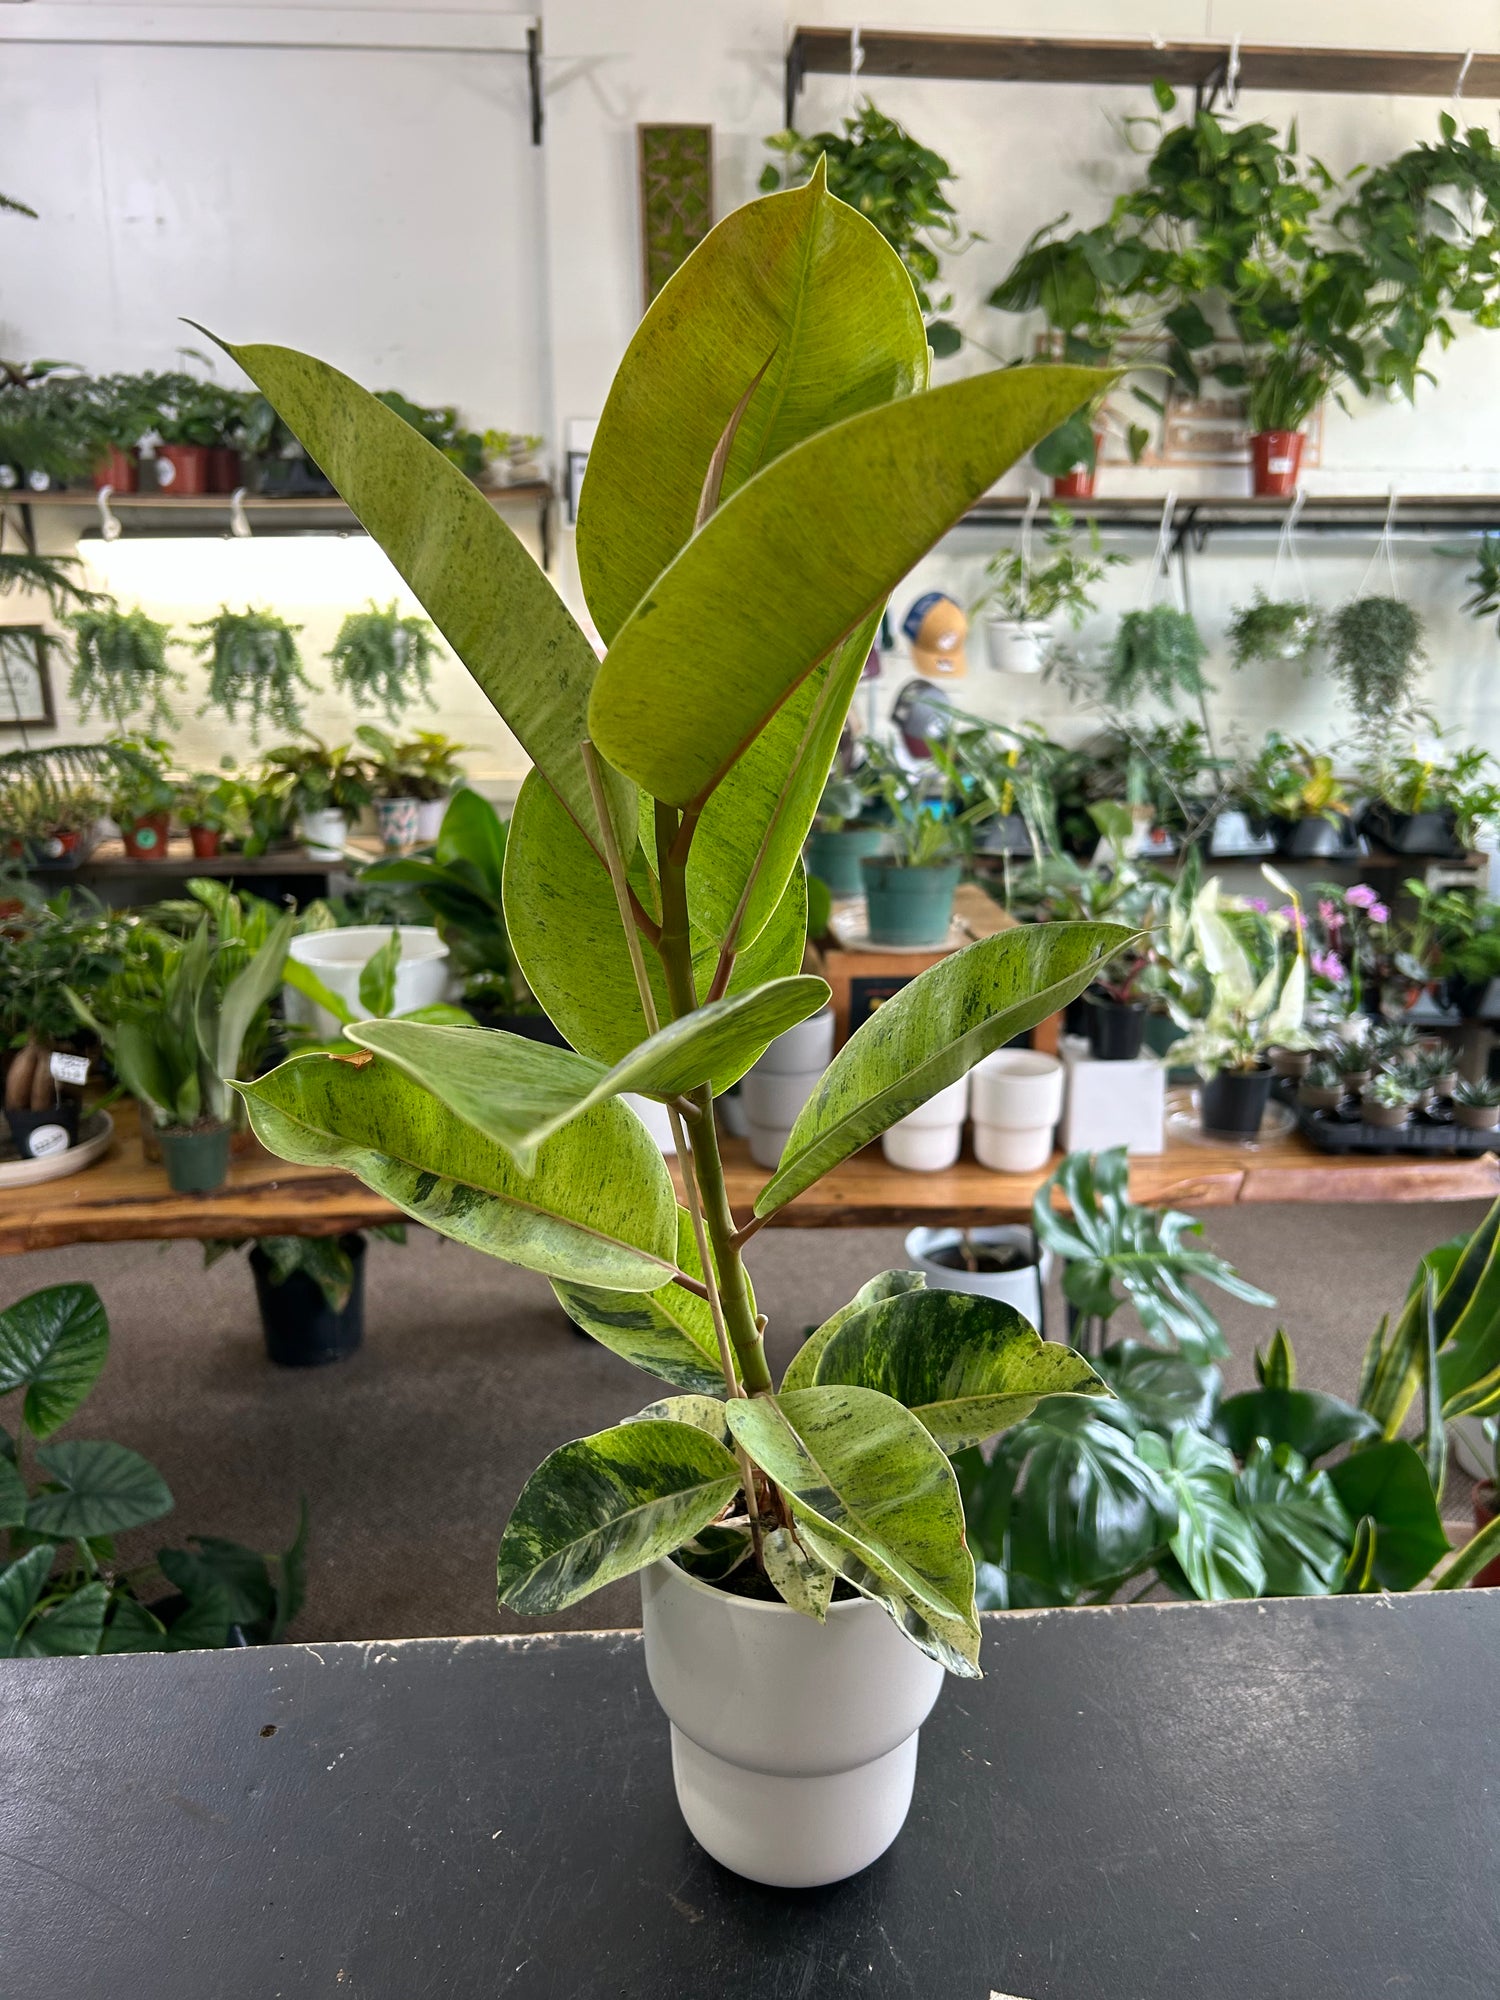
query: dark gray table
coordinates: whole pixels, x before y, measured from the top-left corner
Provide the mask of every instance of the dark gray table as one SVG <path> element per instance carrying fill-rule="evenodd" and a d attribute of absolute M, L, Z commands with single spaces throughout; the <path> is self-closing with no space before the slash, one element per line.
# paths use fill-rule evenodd
<path fill-rule="evenodd" d="M 924 1737 L 913 1815 L 897 1847 L 859 1879 L 828 1891 L 773 1893 L 726 1876 L 694 1846 L 674 1810 L 665 1736 L 633 1634 L 373 1643 L 154 1658 L 0 1664 L 0 1993 L 4 2000 L 258 2000 L 315 1993 L 336 2000 L 789 2000 L 988 2000 L 992 1992 L 1035 2000 L 1492 2000 L 1500 1986 L 1500 1737 L 1495 1728 L 1500 1592 L 1012 1615 L 987 1620 L 983 1683 L 950 1682 Z"/>

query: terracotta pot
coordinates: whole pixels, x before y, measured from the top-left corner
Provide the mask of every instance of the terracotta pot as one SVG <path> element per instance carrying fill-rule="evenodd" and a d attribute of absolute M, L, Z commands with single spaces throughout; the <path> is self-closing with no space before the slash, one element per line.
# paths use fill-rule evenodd
<path fill-rule="evenodd" d="M 1102 432 L 1094 432 L 1095 468 L 1077 467 L 1065 475 L 1054 477 L 1052 485 L 1053 497 L 1059 500 L 1080 500 L 1094 497 L 1098 458 L 1104 441 Z"/>
<path fill-rule="evenodd" d="M 1250 438 L 1253 494 L 1257 497 L 1291 497 L 1297 489 L 1305 437 L 1303 432 L 1267 431 L 1253 434 Z"/>
<path fill-rule="evenodd" d="M 139 481 L 139 467 L 136 453 L 114 445 L 94 467 L 93 482 L 96 491 L 108 486 L 115 492 L 123 494 L 137 493 Z"/>
<path fill-rule="evenodd" d="M 220 830 L 201 826 L 190 826 L 189 833 L 194 857 L 198 859 L 212 859 L 219 855 L 222 835 Z"/>
<path fill-rule="evenodd" d="M 157 485 L 162 490 L 178 496 L 199 496 L 209 491 L 210 451 L 208 447 L 190 444 L 164 444 L 157 448 Z"/>
<path fill-rule="evenodd" d="M 164 811 L 146 816 L 121 829 L 126 856 L 138 860 L 164 860 L 168 857 L 170 814 Z"/>
<path fill-rule="evenodd" d="M 234 492 L 242 483 L 240 452 L 232 448 L 220 446 L 208 448 L 209 461 L 207 491 L 216 494 L 228 494 Z"/>
<path fill-rule="evenodd" d="M 1473 1509 L 1476 1530 L 1484 1528 L 1495 1516 L 1496 1489 L 1493 1483 L 1485 1482 L 1474 1488 Z M 1488 1588 L 1500 1586 L 1500 1557 L 1496 1557 L 1471 1580 L 1470 1588 Z"/>

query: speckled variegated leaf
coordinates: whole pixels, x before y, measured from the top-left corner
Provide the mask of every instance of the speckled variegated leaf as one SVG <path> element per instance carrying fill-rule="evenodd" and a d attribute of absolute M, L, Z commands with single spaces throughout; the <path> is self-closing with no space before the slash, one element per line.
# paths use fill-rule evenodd
<path fill-rule="evenodd" d="M 722 1397 L 726 1387 L 711 1313 L 707 1302 L 673 1282 L 651 1293 L 600 1289 L 554 1278 L 553 1291 L 573 1322 L 623 1359 L 685 1392 Z M 690 1218 L 684 1209 L 677 1210 L 677 1266 L 689 1276 L 703 1277 Z"/>
<path fill-rule="evenodd" d="M 852 1300 L 838 1309 L 809 1335 L 788 1366 L 781 1383 L 782 1392 L 814 1386 L 817 1363 L 824 1347 L 854 1316 L 880 1301 L 923 1289 L 926 1277 L 919 1272 L 893 1270 L 878 1274 L 861 1287 Z"/>
<path fill-rule="evenodd" d="M 1075 998 L 1132 938 L 1129 929 L 1115 924 L 1057 922 L 1015 926 L 951 955 L 918 976 L 882 1005 L 840 1049 L 794 1124 L 777 1171 L 755 1201 L 755 1213 L 768 1215 L 939 1091 L 954 1083 L 982 1059 Z"/>
<path fill-rule="evenodd" d="M 947 1670 L 962 1678 L 980 1678 L 978 1660 L 980 1639 L 976 1619 L 947 1618 L 916 1598 L 898 1575 L 852 1544 L 834 1537 L 831 1531 L 821 1531 L 806 1520 L 799 1520 L 799 1531 L 810 1550 L 861 1594 L 882 1605 L 910 1641 Z"/>
<path fill-rule="evenodd" d="M 688 1573 L 704 1581 L 717 1582 L 731 1574 L 752 1556 L 753 1550 L 751 1533 L 747 1519 L 741 1518 L 712 1522 L 674 1552 L 673 1560 Z"/>
<path fill-rule="evenodd" d="M 782 1599 L 791 1609 L 824 1623 L 835 1580 L 835 1572 L 801 1543 L 788 1528 L 774 1528 L 762 1540 L 762 1560 L 766 1575 Z"/>
<path fill-rule="evenodd" d="M 497 1559 L 498 1600 L 513 1610 L 535 1615 L 555 1614 L 604 1585 L 642 1569 L 687 1542 L 719 1514 L 739 1488 L 739 1466 L 730 1451 L 694 1426 L 667 1421 L 628 1422 L 564 1446 L 549 1455 L 527 1481 L 503 1533 Z"/>
<path fill-rule="evenodd" d="M 294 1058 L 255 1082 L 240 1085 L 256 1134 L 269 1150 L 289 1160 L 346 1169 L 417 1220 L 456 1240 L 529 1269 L 615 1290 L 656 1289 L 676 1270 L 676 1200 L 664 1159 L 639 1119 L 614 1099 L 584 1114 L 540 1149 L 533 1175 L 525 1176 L 503 1152 L 392 1065 L 366 1055 L 353 1060 L 310 1053 Z"/>
<path fill-rule="evenodd" d="M 974 1604 L 974 1567 L 965 1540 L 962 1504 L 951 1464 L 926 1430 L 898 1403 L 874 1390 L 835 1385 L 743 1399 L 725 1405 L 728 1424 L 737 1441 L 788 1497 L 795 1517 L 818 1537 L 818 1553 L 865 1593 L 913 1610 L 920 1622 L 941 1628 L 944 1662 L 958 1672 L 976 1672 L 979 1634 Z"/>
<path fill-rule="evenodd" d="M 724 1400 L 709 1395 L 688 1393 L 660 1399 L 642 1408 L 631 1421 L 671 1421 L 693 1425 L 727 1446 L 732 1443 L 726 1425 Z"/>
<path fill-rule="evenodd" d="M 907 1407 L 948 1454 L 978 1443 L 1030 1415 L 1040 1397 L 1061 1394 L 1108 1395 L 1108 1389 L 1083 1357 L 1064 1345 L 1043 1341 L 1026 1319 L 1010 1305 L 980 1296 L 944 1290 L 919 1290 L 885 1300 L 854 1314 L 823 1347 L 816 1361 L 813 1381 L 820 1386 L 842 1383 L 878 1390 Z"/>
<path fill-rule="evenodd" d="M 471 1125 L 506 1148 L 524 1172 L 532 1172 L 539 1146 L 585 1111 L 625 1091 L 671 1100 L 718 1076 L 744 1073 L 777 1036 L 825 1006 L 830 990 L 822 979 L 801 976 L 772 982 L 744 994 L 729 996 L 659 1030 L 611 1069 L 576 1054 L 512 1034 L 473 1028 L 423 1026 L 399 1019 L 367 1021 L 350 1028 L 348 1038 L 392 1062 Z"/>

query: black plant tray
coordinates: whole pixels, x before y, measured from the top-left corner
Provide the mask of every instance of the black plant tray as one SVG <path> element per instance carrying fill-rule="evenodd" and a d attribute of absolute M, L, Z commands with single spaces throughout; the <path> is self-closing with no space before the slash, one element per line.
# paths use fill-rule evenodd
<path fill-rule="evenodd" d="M 1358 1099 L 1348 1096 L 1339 1109 L 1331 1112 L 1310 1109 L 1297 1102 L 1295 1083 L 1279 1081 L 1272 1094 L 1294 1110 L 1300 1132 L 1318 1149 L 1332 1153 L 1374 1153 L 1473 1157 L 1500 1148 L 1500 1128 L 1481 1130 L 1458 1125 L 1447 1112 L 1415 1112 L 1404 1127 L 1388 1127 L 1367 1123 L 1358 1116 Z"/>

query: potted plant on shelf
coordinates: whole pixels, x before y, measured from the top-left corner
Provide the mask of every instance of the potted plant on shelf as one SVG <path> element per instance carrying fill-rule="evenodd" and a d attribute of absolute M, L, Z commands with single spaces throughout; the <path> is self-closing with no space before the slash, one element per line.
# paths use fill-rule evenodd
<path fill-rule="evenodd" d="M 202 860 L 217 858 L 225 841 L 242 844 L 250 830 L 246 781 L 228 773 L 198 774 L 177 788 L 176 812 L 179 822 L 187 827 L 195 859 Z"/>
<path fill-rule="evenodd" d="M 277 785 L 277 797 L 296 822 L 310 858 L 331 862 L 342 860 L 349 840 L 351 821 L 372 801 L 373 781 L 367 761 L 353 754 L 351 745 L 329 746 L 317 740 L 284 746 L 266 753 L 265 772 Z"/>
<path fill-rule="evenodd" d="M 199 715 L 217 707 L 231 722 L 238 722 L 243 707 L 252 742 L 258 743 L 266 725 L 290 735 L 303 730 L 302 693 L 314 687 L 304 671 L 296 636 L 302 629 L 267 611 L 250 608 L 236 613 L 226 605 L 211 619 L 194 623 L 191 630 L 204 635 L 191 643 L 209 663 L 209 691 Z"/>
<path fill-rule="evenodd" d="M 992 667 L 1001 672 L 1039 674 L 1044 664 L 1053 620 L 1061 614 L 1074 629 L 1079 629 L 1096 608 L 1094 593 L 1110 568 L 1128 561 L 1121 553 L 1102 554 L 1097 523 L 1089 523 L 1087 556 L 1080 553 L 1076 544 L 1073 515 L 1054 505 L 1044 539 L 1047 556 L 1040 564 L 1031 562 L 1024 537 L 1019 547 L 998 552 L 987 564 L 980 594 L 970 608 L 970 617 L 984 614 Z"/>
<path fill-rule="evenodd" d="M 862 860 L 878 855 L 888 838 L 888 823 L 869 815 L 884 808 L 880 779 L 886 763 L 878 745 L 866 739 L 851 756 L 846 768 L 842 758 L 833 767 L 822 791 L 805 854 L 810 874 L 825 883 L 831 896 L 842 898 L 860 896 L 864 890 Z"/>
<path fill-rule="evenodd" d="M 302 1056 L 242 1089 L 261 1139 L 281 1155 L 347 1165 L 420 1221 L 548 1275 L 584 1330 L 667 1380 L 671 1394 L 643 1416 L 555 1451 L 524 1488 L 500 1541 L 499 1593 L 511 1608 L 549 1616 L 610 1579 L 642 1572 L 648 1674 L 674 1725 L 676 1784 L 690 1827 L 723 1862 L 762 1881 L 809 1885 L 850 1875 L 890 1845 L 907 1811 L 917 1734 L 947 1667 L 972 1674 L 978 1643 L 958 1495 L 944 1446 L 990 1434 L 1041 1392 L 1092 1393 L 1091 1371 L 1007 1314 L 884 1276 L 815 1334 L 776 1385 L 743 1260 L 753 1232 L 823 1172 L 1081 989 L 1127 938 L 1114 926 L 1019 926 L 947 957 L 892 997 L 833 1059 L 745 1225 L 729 1214 L 713 1103 L 778 1034 L 826 1004 L 825 982 L 800 975 L 805 940 L 803 844 L 887 594 L 954 517 L 1092 388 L 1076 370 L 1001 370 L 923 393 L 927 338 L 905 270 L 875 229 L 828 195 L 818 172 L 808 186 L 732 212 L 675 275 L 637 329 L 597 430 L 577 528 L 582 587 L 609 650 L 601 663 L 526 550 L 455 468 L 350 380 L 313 359 L 269 346 L 233 350 L 389 553 L 533 758 L 506 839 L 504 908 L 524 976 L 576 1053 L 486 1031 L 371 1021 L 348 1031 L 374 1061 Z M 688 1205 L 681 1208 L 659 1149 L 617 1092 L 656 1097 L 672 1120 Z M 966 1390 L 940 1417 L 913 1372 L 943 1356 Z M 919 437 L 923 470 L 895 506 L 884 477 Z M 726 1707 L 729 1658 L 759 1663 Z M 643 507 L 638 469 L 648 455 L 661 477 Z"/>
<path fill-rule="evenodd" d="M 1204 1078 L 1198 1101 L 1203 1132 L 1235 1138 L 1255 1137 L 1266 1112 L 1272 1078 L 1271 1049 L 1302 1049 L 1310 1044 L 1304 1025 L 1307 968 L 1297 904 L 1291 921 L 1223 898 L 1216 878 L 1200 888 L 1190 907 L 1186 931 L 1175 943 L 1168 994 L 1174 1018 L 1186 1031 L 1173 1056 L 1194 1066 Z M 1283 948 L 1290 933 L 1291 953 Z"/>
<path fill-rule="evenodd" d="M 437 840 L 449 803 L 465 775 L 458 757 L 471 747 L 440 732 L 418 731 L 399 746 L 406 769 L 406 781 L 417 801 L 416 841 L 419 846 L 430 846 Z"/>
<path fill-rule="evenodd" d="M 1454 1121 L 1460 1126 L 1474 1130 L 1494 1130 L 1500 1123 L 1500 1084 L 1486 1077 L 1478 1080 L 1461 1080 L 1456 1083 L 1452 1095 Z"/>
<path fill-rule="evenodd" d="M 157 731 L 177 726 L 170 697 L 187 683 L 168 663 L 167 648 L 174 641 L 170 625 L 149 618 L 139 607 L 124 612 L 113 600 L 103 599 L 69 614 L 64 622 L 72 638 L 74 661 L 68 688 L 69 699 L 76 704 L 80 720 L 87 721 L 95 706 L 116 729 Z"/>
<path fill-rule="evenodd" d="M 1273 730 L 1238 785 L 1254 826 L 1269 829 L 1276 838 L 1278 852 L 1294 859 L 1329 858 L 1354 850 L 1355 838 L 1347 789 L 1335 772 L 1332 758 Z"/>
<path fill-rule="evenodd" d="M 1362 820 L 1363 830 L 1395 854 L 1455 857 L 1465 852 L 1478 826 L 1493 818 L 1500 801 L 1500 789 L 1489 775 L 1493 761 L 1487 752 L 1475 746 L 1457 753 L 1450 762 L 1412 753 L 1379 757 L 1366 768 L 1365 779 L 1369 796 Z"/>
<path fill-rule="evenodd" d="M 0 927 L 0 1050 L 8 1056 L 3 1094 L 6 1119 L 16 1151 L 23 1157 L 43 1157 L 69 1148 L 77 1142 L 80 1101 L 72 1088 L 63 1088 L 56 1068 L 77 1071 L 75 1062 L 53 1066 L 54 1055 L 76 1055 L 80 1027 L 65 992 L 68 986 L 93 987 L 119 965 L 125 920 L 105 913 L 87 899 L 66 891 L 51 900 L 8 916 Z"/>
<path fill-rule="evenodd" d="M 158 375 L 116 373 L 100 378 L 91 378 L 86 385 L 86 400 L 95 430 L 95 455 L 92 475 L 95 487 L 124 495 L 135 495 L 139 486 L 139 447 L 143 437 L 155 427 L 161 400 Z"/>
<path fill-rule="evenodd" d="M 947 941 L 951 925 L 953 901 L 972 842 L 974 827 L 996 811 L 992 800 L 982 797 L 972 805 L 963 805 L 954 765 L 946 759 L 933 770 L 909 773 L 888 756 L 882 758 L 879 779 L 882 797 L 889 814 L 890 853 L 861 859 L 871 944 L 889 946 L 936 945 Z"/>
<path fill-rule="evenodd" d="M 232 491 L 240 482 L 239 446 L 242 441 L 247 399 L 242 392 L 180 370 L 157 380 L 158 405 L 153 423 L 160 441 L 156 450 L 157 486 L 183 498 Z"/>
<path fill-rule="evenodd" d="M 366 1241 L 368 1234 L 398 1243 L 405 1243 L 405 1225 L 396 1223 L 330 1236 L 269 1236 L 250 1240 L 248 1253 L 268 1360 L 282 1367 L 319 1367 L 347 1358 L 363 1345 Z M 242 1239 L 208 1240 L 203 1246 L 205 1267 L 245 1245 Z"/>
<path fill-rule="evenodd" d="M 1406 1125 L 1417 1106 L 1418 1090 L 1416 1085 L 1393 1070 L 1375 1076 L 1360 1092 L 1360 1114 L 1365 1123 L 1388 1128 L 1398 1128 Z"/>
<path fill-rule="evenodd" d="M 171 747 L 161 739 L 143 736 L 127 740 L 132 759 L 118 765 L 112 778 L 108 812 L 119 828 L 127 859 L 161 861 L 168 859 L 171 816 L 178 790 L 167 773 Z"/>
<path fill-rule="evenodd" d="M 418 841 L 421 771 L 420 761 L 414 745 L 395 741 L 388 733 L 371 724 L 358 725 L 355 734 L 368 753 L 366 766 L 382 844 L 388 852 L 399 852 L 414 847 Z"/>
<path fill-rule="evenodd" d="M 1259 664 L 1301 663 L 1305 667 L 1323 639 L 1323 612 L 1309 601 L 1273 599 L 1257 587 L 1250 603 L 1234 609 L 1228 631 L 1233 666 L 1240 669 Z"/>
<path fill-rule="evenodd" d="M 338 692 L 347 695 L 357 709 L 382 709 L 392 726 L 400 722 L 407 710 L 420 700 L 432 706 L 431 677 L 433 663 L 442 652 L 431 622 L 418 616 L 400 616 L 395 598 L 384 609 L 372 601 L 365 610 L 346 615 L 327 656 L 333 666 L 333 685 Z"/>

